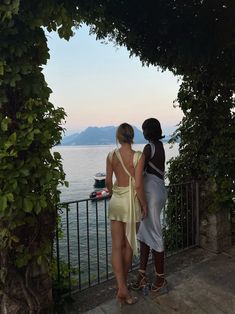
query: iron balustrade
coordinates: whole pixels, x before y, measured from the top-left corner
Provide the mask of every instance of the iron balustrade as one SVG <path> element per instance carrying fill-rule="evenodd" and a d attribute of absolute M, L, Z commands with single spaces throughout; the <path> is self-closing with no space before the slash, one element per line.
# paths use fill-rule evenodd
<path fill-rule="evenodd" d="M 61 294 L 77 292 L 110 279 L 114 276 L 112 271 L 111 262 L 111 242 L 110 223 L 108 219 L 108 206 L 109 198 L 99 199 L 84 199 L 58 204 L 58 224 L 53 251 L 55 262 L 56 273 L 55 286 L 59 289 Z M 168 197 L 166 205 L 162 211 L 161 216 L 166 252 L 166 257 L 197 245 L 199 240 L 199 190 L 198 183 L 194 182 L 179 184 L 167 186 L 168 193 Z M 133 267 L 138 266 L 138 259 L 134 259 L 133 263 Z"/>

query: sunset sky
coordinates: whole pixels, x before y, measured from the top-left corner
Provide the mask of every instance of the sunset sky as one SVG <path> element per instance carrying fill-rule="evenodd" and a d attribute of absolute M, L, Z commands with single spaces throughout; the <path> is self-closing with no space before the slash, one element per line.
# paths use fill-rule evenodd
<path fill-rule="evenodd" d="M 143 67 L 138 58 L 132 57 L 130 60 L 128 52 L 125 48 L 115 47 L 113 43 L 104 44 L 96 40 L 94 35 L 89 35 L 89 31 L 87 27 L 83 27 L 78 30 L 73 38 L 68 42 L 58 37 L 57 34 L 47 34 L 50 51 L 50 59 L 44 70 L 46 80 L 53 93 L 50 99 L 55 106 L 63 107 L 67 114 L 66 124 L 67 134 L 79 132 L 89 126 L 100 126 L 117 125 L 123 122 L 127 122 L 140 128 L 145 118 L 154 117 L 160 120 L 164 134 L 168 135 L 176 128 L 176 124 L 181 120 L 182 114 L 179 108 L 173 108 L 173 102 L 176 98 L 179 87 L 178 78 L 169 72 L 159 72 L 156 67 Z"/>

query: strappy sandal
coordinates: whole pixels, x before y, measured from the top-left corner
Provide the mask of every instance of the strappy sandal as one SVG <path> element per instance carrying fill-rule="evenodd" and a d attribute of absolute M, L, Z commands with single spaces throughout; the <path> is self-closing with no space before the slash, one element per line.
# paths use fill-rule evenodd
<path fill-rule="evenodd" d="M 137 278 L 135 282 L 131 283 L 130 288 L 133 290 L 138 291 L 136 290 L 141 290 L 143 287 L 147 285 L 147 278 L 145 274 L 145 272 L 138 270 L 138 273 Z"/>
<path fill-rule="evenodd" d="M 117 294 L 117 300 L 119 303 L 120 307 L 124 306 L 122 305 L 124 304 L 131 305 L 135 304 L 138 300 L 137 297 L 134 297 L 130 294 L 126 295 L 128 296 L 118 296 Z"/>
<path fill-rule="evenodd" d="M 156 280 L 158 276 L 159 278 L 164 279 L 161 285 L 162 286 L 155 285 L 157 284 L 152 283 L 151 287 L 151 291 L 155 293 L 160 294 L 168 293 L 169 291 L 168 287 L 168 283 L 166 279 L 165 278 L 165 274 L 160 274 L 156 272 L 155 275 L 156 273 Z"/>

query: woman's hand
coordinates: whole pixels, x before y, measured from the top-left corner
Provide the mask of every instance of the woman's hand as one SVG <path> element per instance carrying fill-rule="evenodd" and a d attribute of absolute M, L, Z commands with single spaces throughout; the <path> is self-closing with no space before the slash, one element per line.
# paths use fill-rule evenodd
<path fill-rule="evenodd" d="M 142 220 L 147 217 L 148 213 L 148 209 L 147 205 L 143 205 L 141 208 L 142 216 L 141 220 L 142 218 Z"/>

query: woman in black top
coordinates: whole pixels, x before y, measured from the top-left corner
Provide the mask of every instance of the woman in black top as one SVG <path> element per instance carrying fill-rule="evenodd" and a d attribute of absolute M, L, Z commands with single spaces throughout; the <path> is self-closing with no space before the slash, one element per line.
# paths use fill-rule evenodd
<path fill-rule="evenodd" d="M 149 119 L 145 120 L 142 126 L 144 136 L 149 142 L 144 148 L 145 162 L 144 185 L 145 194 L 148 206 L 148 216 L 141 222 L 137 237 L 140 242 L 140 266 L 138 276 L 136 281 L 132 286 L 133 289 L 139 289 L 146 285 L 147 281 L 145 272 L 147 265 L 150 249 L 152 250 L 155 268 L 155 279 L 150 289 L 155 292 L 161 292 L 167 288 L 167 282 L 164 277 L 164 245 L 163 243 L 160 216 L 162 210 L 165 205 L 167 194 L 164 182 L 165 160 L 165 153 L 163 144 L 160 140 L 163 138 L 162 133 L 161 126 L 158 120 L 153 118 Z"/>

